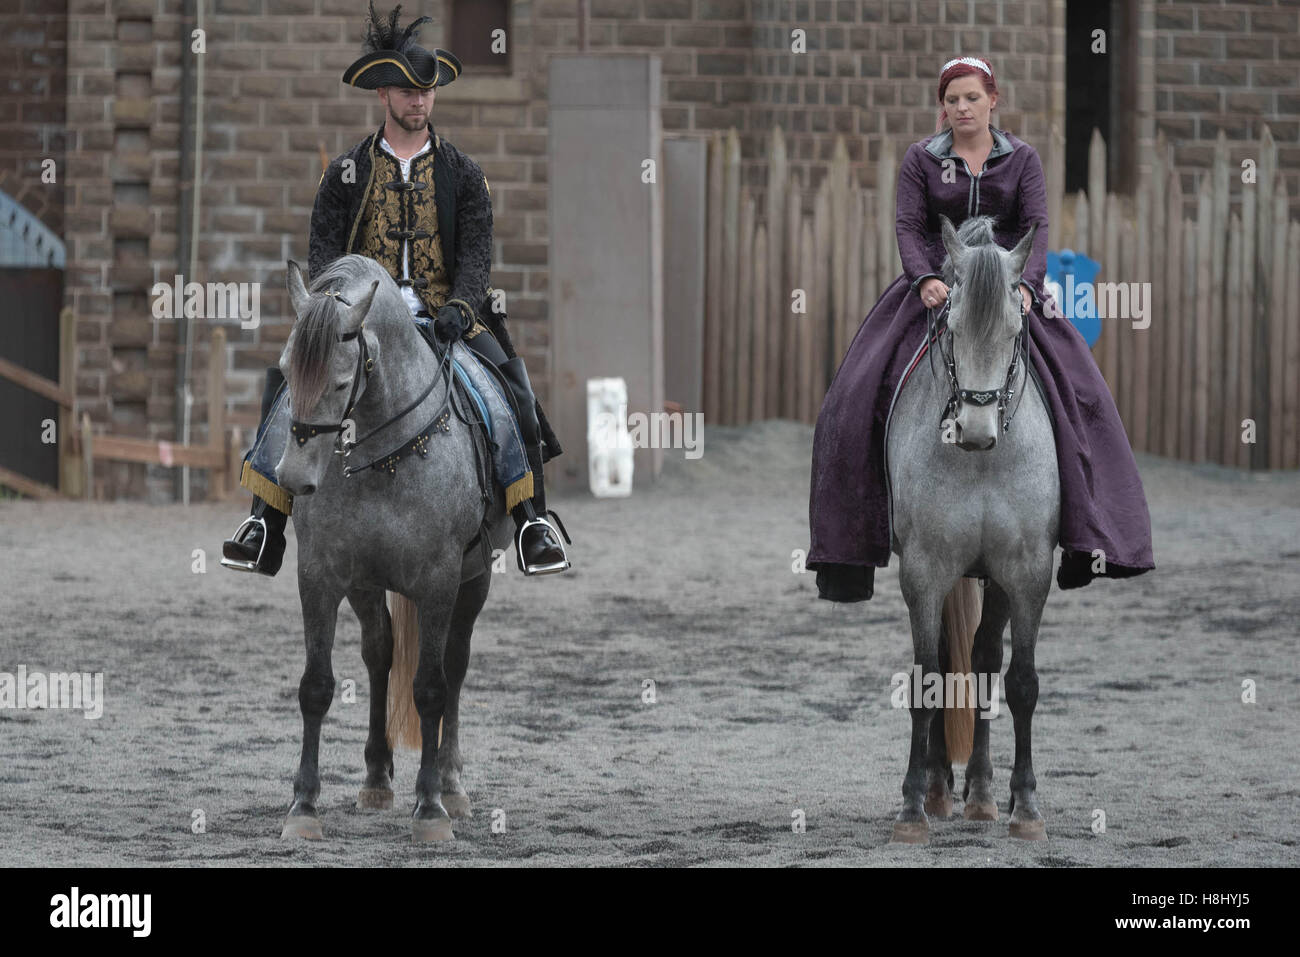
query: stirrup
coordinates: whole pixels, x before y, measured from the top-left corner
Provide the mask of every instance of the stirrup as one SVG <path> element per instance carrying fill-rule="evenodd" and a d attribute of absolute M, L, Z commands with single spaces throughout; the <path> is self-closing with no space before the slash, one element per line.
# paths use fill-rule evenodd
<path fill-rule="evenodd" d="M 230 559 L 223 554 L 220 565 L 234 570 L 250 572 L 259 572 L 261 563 L 269 537 L 269 530 L 263 517 L 250 515 L 239 526 L 230 541 L 237 544 L 248 526 L 255 524 L 261 525 L 263 533 L 262 541 L 257 558 L 252 561 L 237 559 Z"/>
<path fill-rule="evenodd" d="M 525 520 L 518 528 L 515 539 L 517 563 L 520 570 L 525 576 L 530 576 L 559 573 L 571 567 L 571 563 L 567 558 L 563 542 L 557 537 L 557 543 L 564 558 L 560 561 L 543 565 L 529 566 L 525 565 L 522 553 L 522 545 L 524 534 L 529 528 L 538 525 L 544 526 L 554 534 L 555 528 L 543 517 L 534 516 Z M 563 535 L 565 541 L 571 543 L 566 530 Z M 544 514 L 554 514 L 548 512 Z"/>

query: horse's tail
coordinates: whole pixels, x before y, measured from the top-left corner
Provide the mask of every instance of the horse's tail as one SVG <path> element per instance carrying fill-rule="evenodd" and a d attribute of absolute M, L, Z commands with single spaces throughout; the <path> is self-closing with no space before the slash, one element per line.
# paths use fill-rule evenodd
<path fill-rule="evenodd" d="M 417 608 L 414 602 L 399 593 L 388 592 L 393 648 L 388 687 L 386 729 L 389 746 L 420 749 L 422 744 L 420 718 L 414 702 L 413 683 L 419 659 L 419 628 Z"/>
<path fill-rule="evenodd" d="M 962 577 L 944 599 L 941 628 L 948 653 L 948 672 L 956 676 L 956 686 L 966 693 L 960 706 L 945 707 L 943 714 L 945 739 L 948 761 L 955 763 L 966 763 L 972 753 L 975 716 L 975 685 L 963 677 L 972 674 L 971 657 L 975 634 L 982 614 L 982 592 L 976 579 Z M 949 686 L 945 677 L 945 687 Z"/>

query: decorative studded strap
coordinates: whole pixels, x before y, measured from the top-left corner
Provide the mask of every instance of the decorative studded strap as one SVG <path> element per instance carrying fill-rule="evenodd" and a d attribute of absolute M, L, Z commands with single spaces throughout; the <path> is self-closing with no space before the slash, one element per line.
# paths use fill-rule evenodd
<path fill-rule="evenodd" d="M 345 477 L 369 469 L 376 469 L 393 475 L 403 456 L 409 457 L 413 454 L 421 458 L 427 457 L 429 440 L 438 432 L 450 433 L 450 403 L 445 401 L 431 420 L 414 436 L 404 444 L 361 466 L 345 466 L 344 471 Z"/>

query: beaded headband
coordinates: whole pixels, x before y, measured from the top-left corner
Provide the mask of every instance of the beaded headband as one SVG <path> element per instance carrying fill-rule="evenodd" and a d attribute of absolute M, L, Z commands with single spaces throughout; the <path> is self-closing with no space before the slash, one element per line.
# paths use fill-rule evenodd
<path fill-rule="evenodd" d="M 963 64 L 977 67 L 991 77 L 992 75 L 991 71 L 987 65 L 978 59 L 971 57 L 959 57 L 951 60 L 945 63 L 941 70 L 941 74 L 946 71 L 951 67 L 958 64 Z"/>

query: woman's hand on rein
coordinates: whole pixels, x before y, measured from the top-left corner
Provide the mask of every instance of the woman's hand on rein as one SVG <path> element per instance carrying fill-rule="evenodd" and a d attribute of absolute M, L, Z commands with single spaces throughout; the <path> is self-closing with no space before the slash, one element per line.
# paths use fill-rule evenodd
<path fill-rule="evenodd" d="M 948 297 L 949 287 L 940 280 L 931 278 L 925 281 L 918 290 L 923 302 L 928 308 L 937 309 L 941 308 Z M 1027 287 L 1022 284 L 1017 286 L 1022 298 L 1025 313 L 1032 310 L 1032 296 Z"/>
<path fill-rule="evenodd" d="M 949 287 L 939 279 L 931 278 L 922 283 L 918 291 L 923 303 L 929 308 L 936 309 L 941 308 L 948 297 Z"/>

